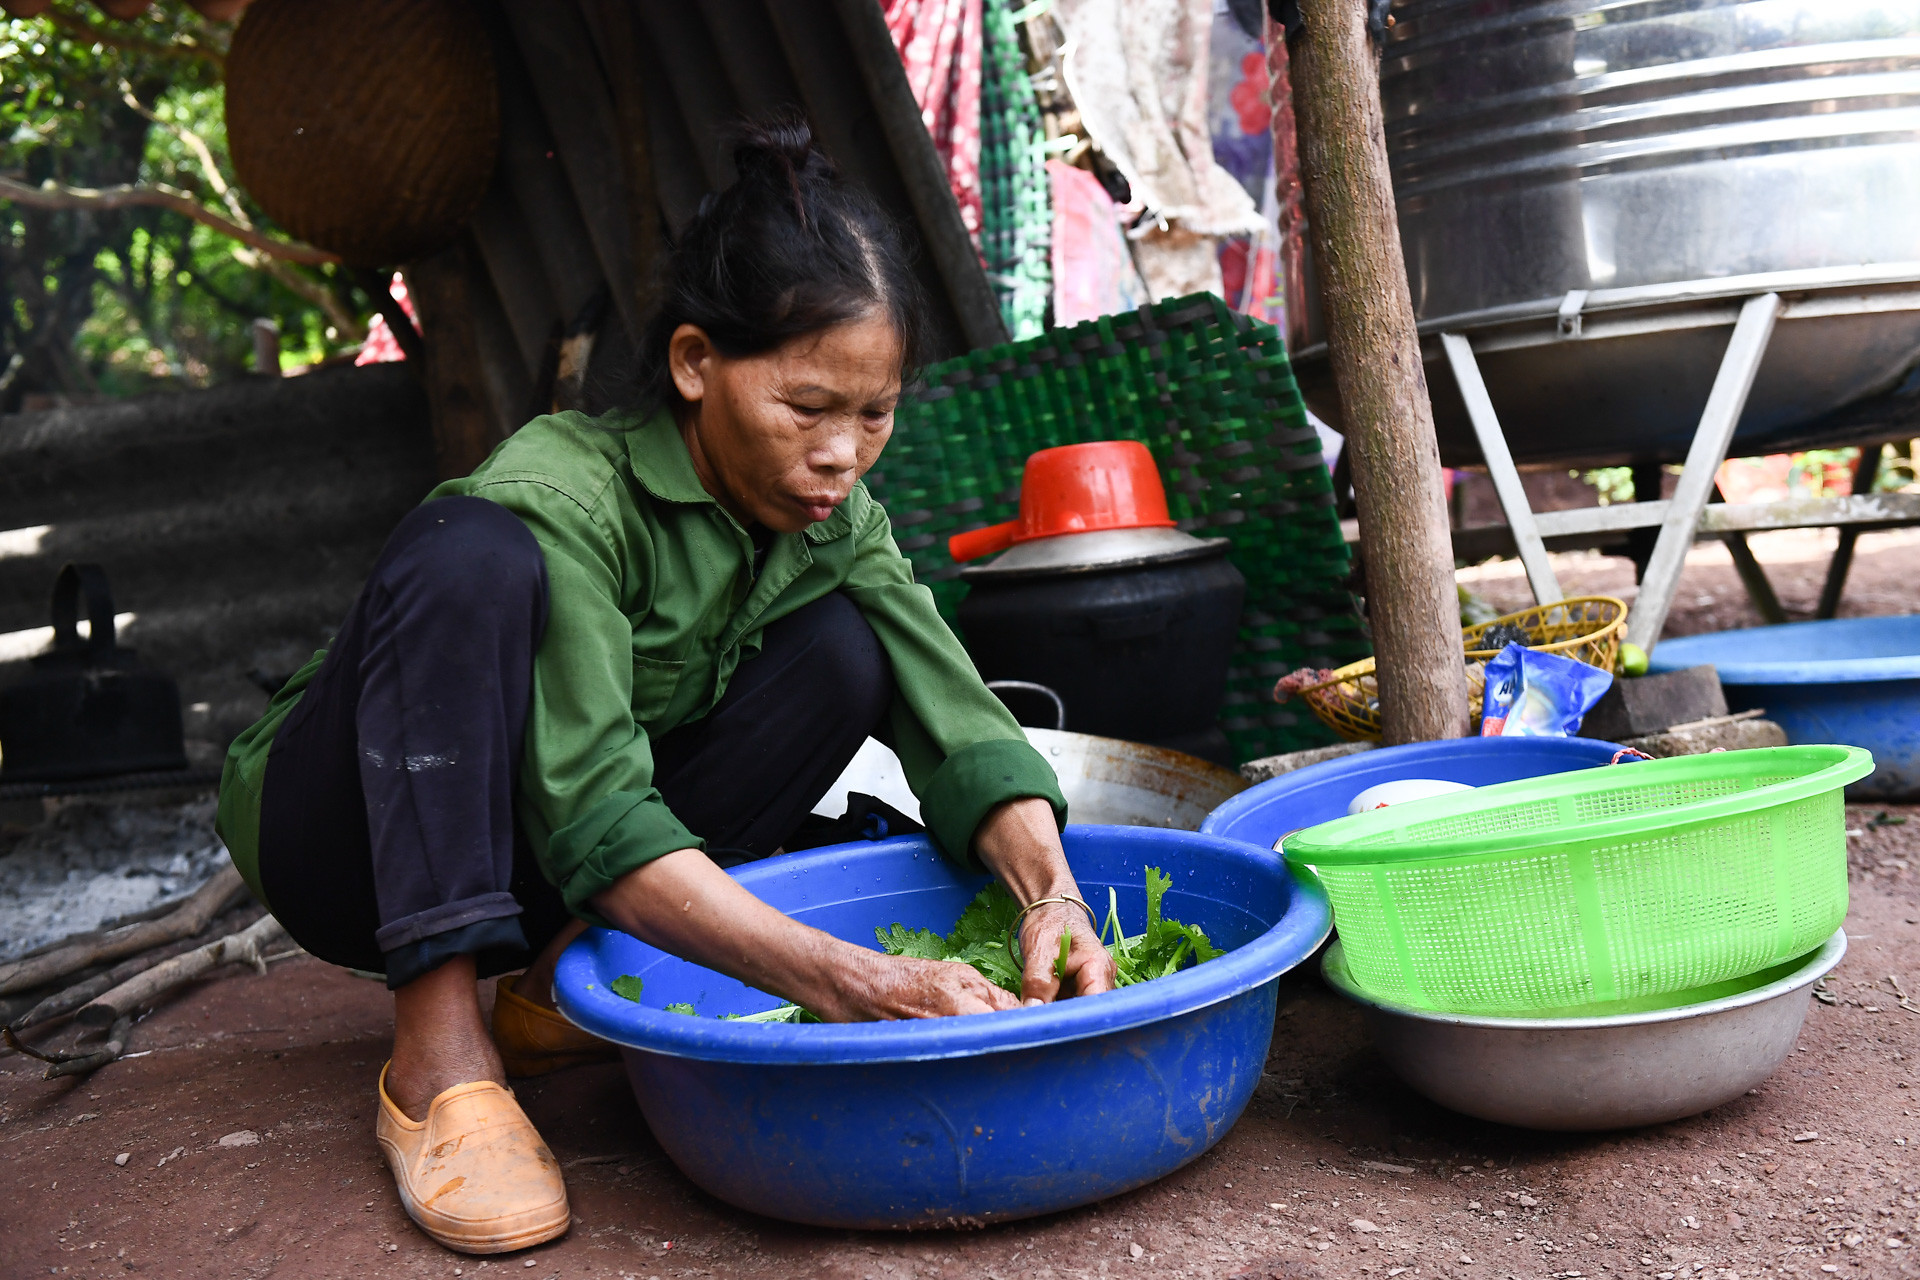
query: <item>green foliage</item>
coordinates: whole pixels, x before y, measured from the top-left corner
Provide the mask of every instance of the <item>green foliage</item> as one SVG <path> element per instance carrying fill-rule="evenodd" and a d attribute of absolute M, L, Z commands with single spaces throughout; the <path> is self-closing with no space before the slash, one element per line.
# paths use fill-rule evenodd
<path fill-rule="evenodd" d="M 1881 463 L 1874 486 L 1874 492 L 1895 492 L 1912 489 L 1920 483 L 1920 441 L 1907 441 L 1899 445 L 1887 444 L 1882 447 Z"/>
<path fill-rule="evenodd" d="M 673 1002 L 664 1006 L 664 1012 L 678 1014 L 691 1017 L 697 1017 L 697 1011 L 691 1003 L 683 1002 Z"/>
<path fill-rule="evenodd" d="M 909 930 L 903 925 L 897 923 L 886 930 L 876 930 L 876 935 L 883 950 L 892 955 L 924 959 L 945 959 L 945 940 L 930 930 Z"/>
<path fill-rule="evenodd" d="M 898 923 L 874 931 L 880 947 L 889 955 L 967 963 L 997 985 L 1018 995 L 1023 974 L 1007 951 L 1007 933 L 1020 914 L 1020 905 L 997 880 L 980 890 L 945 938 L 928 929 L 911 930 Z M 1143 933 L 1126 937 L 1119 922 L 1117 896 L 1110 888 L 1108 920 L 1098 936 L 1115 960 L 1117 985 L 1122 987 L 1171 975 L 1190 964 L 1205 962 L 1223 954 L 1199 927 L 1164 917 L 1161 904 L 1173 881 L 1156 867 L 1145 868 L 1148 925 Z M 822 1019 L 798 1005 L 790 1003 L 749 1015 L 723 1015 L 721 1020 L 763 1024 L 819 1023 Z M 642 986 L 640 978 L 626 974 L 608 984 L 616 994 L 638 1003 Z M 1062 978 L 1071 947 L 1071 931 L 1064 932 L 1054 970 Z M 699 1016 L 691 1004 L 678 1003 L 665 1006 L 668 1012 Z"/>
<path fill-rule="evenodd" d="M 1162 916 L 1162 902 L 1173 881 L 1157 868 L 1149 867 L 1145 869 L 1148 920 L 1146 930 L 1140 935 L 1124 937 L 1118 915 L 1117 894 L 1109 890 L 1109 914 L 1101 935 L 1116 963 L 1116 986 L 1123 987 L 1171 975 L 1191 961 L 1199 964 L 1223 954 L 1200 928 Z"/>
<path fill-rule="evenodd" d="M 1598 497 L 1598 505 L 1604 506 L 1635 501 L 1635 488 L 1630 467 L 1620 466 L 1570 473 L 1596 489 Z"/>
<path fill-rule="evenodd" d="M 1008 929 L 1020 912 L 1019 904 L 999 882 L 992 882 L 978 894 L 944 940 L 928 930 L 909 931 L 897 924 L 888 930 L 875 930 L 880 946 L 890 954 L 967 963 L 997 985 L 1018 995 L 1023 977 L 1005 946 Z M 1148 923 L 1143 934 L 1125 936 L 1118 915 L 1117 894 L 1109 890 L 1109 913 L 1098 937 L 1115 960 L 1117 986 L 1126 986 L 1170 975 L 1189 964 L 1203 962 L 1222 954 L 1201 929 L 1163 916 L 1162 902 L 1172 880 L 1154 866 L 1145 870 Z M 1055 960 L 1056 974 L 1062 976 L 1071 940 L 1063 934 L 1061 955 Z M 896 949 L 910 943 L 914 950 Z"/>
<path fill-rule="evenodd" d="M 817 1023 L 823 1021 L 812 1013 L 796 1004 L 788 1003 L 759 1013 L 744 1015 L 723 1015 L 720 1020 L 762 1024 L 784 1024 Z"/>
<path fill-rule="evenodd" d="M 334 270 L 267 262 L 229 238 L 174 211 L 154 208 L 46 210 L 0 201 L 0 370 L 0 410 L 15 408 L 24 392 L 130 394 L 169 385 L 207 385 L 252 368 L 251 321 L 268 318 L 279 325 L 283 363 L 310 363 L 359 342 L 366 312 Z M 155 5 L 136 20 L 119 23 L 65 0 L 40 19 L 0 19 L 0 173 L 36 185 L 46 181 L 80 188 L 166 184 L 225 215 L 280 234 L 234 183 L 226 152 L 219 61 L 227 28 L 205 22 L 184 5 Z"/>

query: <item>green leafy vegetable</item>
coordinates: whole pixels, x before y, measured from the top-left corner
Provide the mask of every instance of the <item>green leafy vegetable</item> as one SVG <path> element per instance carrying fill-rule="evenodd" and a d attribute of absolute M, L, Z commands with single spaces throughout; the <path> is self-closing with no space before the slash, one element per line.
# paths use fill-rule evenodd
<path fill-rule="evenodd" d="M 1008 953 L 1005 942 L 1007 930 L 1020 913 L 1019 904 L 998 881 L 981 890 L 944 940 L 930 930 L 909 930 L 899 924 L 875 931 L 879 945 L 890 954 L 967 963 L 1000 987 L 1019 994 L 1023 975 Z M 1223 954 L 1199 927 L 1163 917 L 1162 904 L 1173 880 L 1156 867 L 1145 868 L 1148 922 L 1145 932 L 1128 938 L 1119 923 L 1117 893 L 1109 889 L 1109 912 L 1099 937 L 1115 960 L 1118 987 L 1168 976 L 1191 963 L 1201 963 Z M 1063 932 L 1060 956 L 1055 961 L 1056 976 L 1062 976 L 1071 945 L 1069 934 Z"/>
<path fill-rule="evenodd" d="M 748 1015 L 723 1014 L 720 1020 L 764 1024 L 817 1023 L 823 1021 L 811 1012 L 795 1004 L 789 1003 L 767 1010 Z"/>
<path fill-rule="evenodd" d="M 1116 985 L 1122 987 L 1171 975 L 1183 967 L 1190 955 L 1193 963 L 1201 963 L 1223 954 L 1199 927 L 1163 917 L 1162 902 L 1173 881 L 1156 867 L 1145 868 L 1147 904 L 1147 929 L 1131 938 L 1124 936 L 1119 920 L 1116 894 L 1109 889 L 1109 914 L 1101 935 L 1116 963 Z M 1106 942 L 1110 933 L 1114 941 Z"/>
<path fill-rule="evenodd" d="M 1023 976 L 1006 949 L 1007 931 L 1021 913 L 1019 903 L 996 881 L 978 893 L 945 938 L 928 929 L 910 929 L 900 923 L 874 931 L 881 949 L 890 955 L 967 963 L 995 984 L 1019 995 Z M 1199 927 L 1164 917 L 1162 904 L 1173 880 L 1156 867 L 1146 867 L 1147 927 L 1141 935 L 1125 936 L 1119 918 L 1117 892 L 1109 888 L 1109 911 L 1098 936 L 1116 962 L 1116 985 L 1123 987 L 1171 975 L 1190 964 L 1205 962 L 1223 954 Z M 819 1023 L 820 1017 L 791 1002 L 751 1015 L 723 1015 L 721 1020 L 761 1024 Z M 643 985 L 639 977 L 625 974 L 608 984 L 616 994 L 638 1003 Z M 1054 967 L 1056 976 L 1064 977 L 1073 933 L 1063 931 Z M 679 1002 L 665 1006 L 667 1012 L 698 1017 L 693 1005 Z"/>

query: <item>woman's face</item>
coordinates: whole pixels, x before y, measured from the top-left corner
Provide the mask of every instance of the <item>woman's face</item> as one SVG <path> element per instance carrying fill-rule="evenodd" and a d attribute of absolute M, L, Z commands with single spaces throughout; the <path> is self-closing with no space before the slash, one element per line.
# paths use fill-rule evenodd
<path fill-rule="evenodd" d="M 891 432 L 900 389 L 901 345 L 885 314 L 868 314 L 754 357 L 732 358 L 722 355 L 698 326 L 681 325 L 672 336 L 669 350 L 670 370 L 678 391 L 691 407 L 681 427 L 697 473 L 707 491 L 741 523 L 790 534 L 829 517 L 879 455 Z"/>

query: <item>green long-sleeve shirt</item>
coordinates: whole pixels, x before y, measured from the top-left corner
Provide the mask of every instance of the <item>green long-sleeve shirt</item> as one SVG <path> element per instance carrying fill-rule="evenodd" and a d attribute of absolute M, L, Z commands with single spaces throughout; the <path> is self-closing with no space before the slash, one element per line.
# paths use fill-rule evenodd
<path fill-rule="evenodd" d="M 860 484 L 832 516 L 800 532 L 774 536 L 756 578 L 752 538 L 704 489 L 671 418 L 565 413 L 536 419 L 498 447 L 471 476 L 440 485 L 427 499 L 467 494 L 502 504 L 526 522 L 545 556 L 550 588 L 549 624 L 537 653 L 520 780 L 520 817 L 545 874 L 577 914 L 595 919 L 586 903 L 626 873 L 674 850 L 705 845 L 675 817 L 653 785 L 652 738 L 711 711 L 740 662 L 758 653 L 763 627 L 834 590 L 846 593 L 872 627 L 891 660 L 896 686 L 889 715 L 896 749 L 934 841 L 950 856 L 970 864 L 973 833 L 991 806 L 1017 797 L 1044 796 L 1064 824 L 1067 809 L 1053 772 L 980 677 L 895 544 L 887 515 Z M 224 768 L 217 826 L 237 866 L 257 895 L 260 797 L 272 739 L 326 656 L 323 649 L 272 699 L 263 718 L 234 741 Z"/>

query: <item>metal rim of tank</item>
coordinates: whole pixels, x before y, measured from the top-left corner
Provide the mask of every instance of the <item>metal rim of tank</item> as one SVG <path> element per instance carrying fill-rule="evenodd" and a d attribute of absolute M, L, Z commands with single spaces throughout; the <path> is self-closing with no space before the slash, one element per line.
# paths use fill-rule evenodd
<path fill-rule="evenodd" d="M 1742 299 L 1770 292 L 1783 294 L 1782 322 L 1870 312 L 1920 311 L 1920 261 L 1867 266 L 1814 268 L 1664 284 L 1585 291 L 1421 321 L 1417 327 L 1423 339 L 1459 332 L 1474 337 L 1476 351 L 1493 351 L 1569 341 L 1586 341 L 1695 328 L 1730 327 L 1737 318 Z M 1328 345 L 1323 340 L 1301 348 L 1292 358 L 1301 365 L 1326 360 Z M 1441 359 L 1437 344 L 1427 358 Z"/>
<path fill-rule="evenodd" d="M 1682 353 L 1681 343 L 1698 355 L 1702 344 L 1716 356 L 1745 299 L 1771 292 L 1782 295 L 1783 309 L 1736 439 L 1734 454 L 1872 441 L 1888 434 L 1867 410 L 1896 393 L 1920 362 L 1920 261 L 1847 267 L 1827 267 L 1588 291 L 1431 319 L 1419 324 L 1444 463 L 1469 467 L 1481 461 L 1441 345 L 1442 333 L 1465 334 L 1481 359 L 1516 461 L 1593 464 L 1680 459 L 1684 454 L 1714 366 Z M 1648 386 L 1673 383 L 1676 362 L 1698 374 L 1697 404 L 1682 394 L 1660 402 L 1668 421 L 1657 425 L 1628 418 L 1637 434 L 1620 441 L 1587 434 L 1533 431 L 1534 424 L 1565 416 L 1562 394 L 1615 392 L 1622 363 L 1642 370 Z M 1294 355 L 1295 372 L 1308 403 L 1337 428 L 1341 426 L 1326 345 L 1321 341 Z M 1837 376 L 1848 385 L 1846 395 L 1834 395 L 1826 383 Z M 1872 325 L 1877 350 L 1862 341 L 1861 325 Z M 1518 371 L 1517 384 L 1501 375 Z"/>

